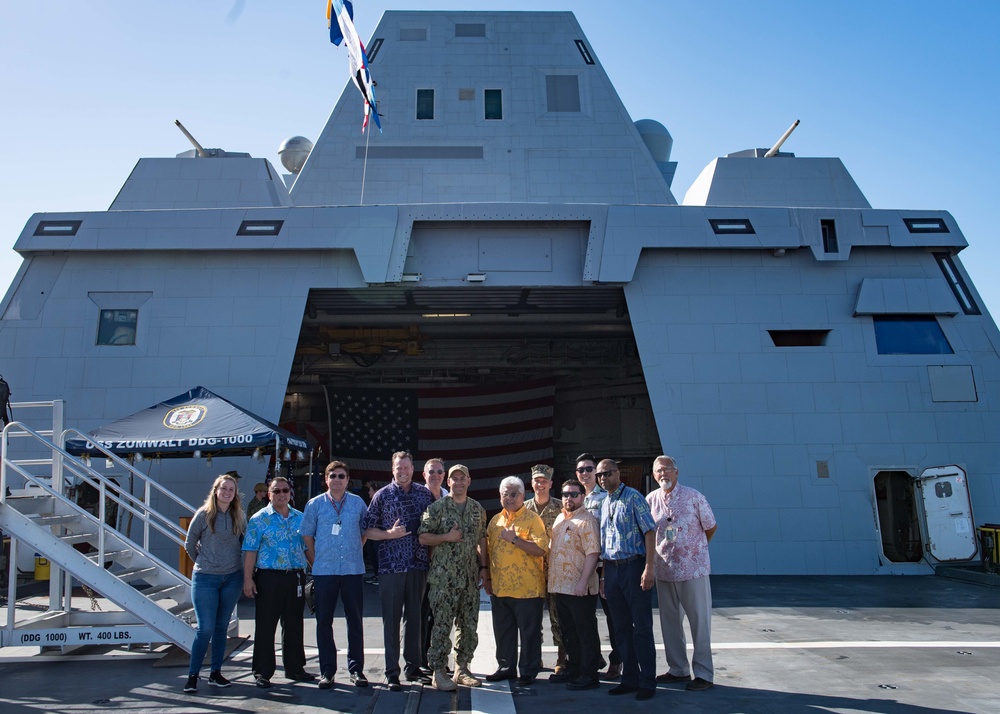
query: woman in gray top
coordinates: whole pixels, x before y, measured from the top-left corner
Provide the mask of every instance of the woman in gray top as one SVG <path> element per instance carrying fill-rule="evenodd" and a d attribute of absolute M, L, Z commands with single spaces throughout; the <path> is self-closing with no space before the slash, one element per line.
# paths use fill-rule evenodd
<path fill-rule="evenodd" d="M 243 581 L 241 544 L 246 530 L 246 521 L 237 488 L 237 481 L 230 475 L 221 475 L 215 480 L 205 502 L 196 512 L 190 524 L 185 543 L 185 550 L 194 562 L 192 581 L 192 598 L 197 620 L 197 633 L 192 647 L 188 679 L 184 688 L 184 692 L 196 692 L 199 672 L 210 641 L 212 648 L 209 685 L 226 688 L 231 684 L 220 672 L 225 653 L 229 621 L 242 591 Z"/>

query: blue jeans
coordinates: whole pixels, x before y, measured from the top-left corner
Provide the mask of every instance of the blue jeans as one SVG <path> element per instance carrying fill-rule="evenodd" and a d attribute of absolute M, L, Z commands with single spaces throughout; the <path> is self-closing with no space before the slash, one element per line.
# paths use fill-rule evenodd
<path fill-rule="evenodd" d="M 212 646 L 210 671 L 220 671 L 225 657 L 228 625 L 243 588 L 243 571 L 239 570 L 225 575 L 211 574 L 195 571 L 192 577 L 192 598 L 197 620 L 197 633 L 192 647 L 189 670 L 189 675 L 198 675 L 210 641 Z"/>

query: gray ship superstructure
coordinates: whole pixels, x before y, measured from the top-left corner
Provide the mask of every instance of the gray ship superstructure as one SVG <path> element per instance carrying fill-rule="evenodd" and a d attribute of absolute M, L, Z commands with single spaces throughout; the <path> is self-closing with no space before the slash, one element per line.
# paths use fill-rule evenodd
<path fill-rule="evenodd" d="M 815 573 L 929 572 L 931 565 L 975 558 L 975 524 L 999 521 L 1000 335 L 957 256 L 968 243 L 946 211 L 873 209 L 840 160 L 752 150 L 714 159 L 678 203 L 671 192 L 670 134 L 656 121 L 633 122 L 571 12 L 387 12 L 367 44 L 384 132 L 361 134 L 361 101 L 354 86 L 347 86 L 290 189 L 269 161 L 226 152 L 140 160 L 108 211 L 36 214 L 14 245 L 25 260 L 2 305 L 0 369 L 20 400 L 66 399 L 66 424 L 86 431 L 199 385 L 310 438 L 327 458 L 329 436 L 347 417 L 330 406 L 331 387 L 417 389 L 526 383 L 551 385 L 555 399 L 546 433 L 558 478 L 567 477 L 580 451 L 621 458 L 626 479 L 642 488 L 654 457 L 664 452 L 678 459 L 683 481 L 706 493 L 720 524 L 711 555 L 717 573 Z M 162 462 L 157 476 L 187 500 L 199 502 L 217 467 Z M 470 464 L 475 485 L 494 484 L 503 461 Z"/>

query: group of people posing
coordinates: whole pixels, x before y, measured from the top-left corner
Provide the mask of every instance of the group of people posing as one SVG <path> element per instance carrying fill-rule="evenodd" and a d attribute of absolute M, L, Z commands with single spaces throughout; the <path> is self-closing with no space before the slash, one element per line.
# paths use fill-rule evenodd
<path fill-rule="evenodd" d="M 713 512 L 701 492 L 678 484 L 678 466 L 668 455 L 655 458 L 652 473 L 661 487 L 646 496 L 623 483 L 616 461 L 580 454 L 574 478 L 562 480 L 560 498 L 552 494 L 553 468 L 540 464 L 531 470 L 533 498 L 525 501 L 525 482 L 512 475 L 499 482 L 501 511 L 489 521 L 484 507 L 468 495 L 472 477 L 467 467 L 457 463 L 446 470 L 442 459 L 430 458 L 424 464 L 424 484 L 413 482 L 414 462 L 409 452 L 392 455 L 392 482 L 375 493 L 370 504 L 348 491 L 349 465 L 337 460 L 325 467 L 326 491 L 307 502 L 303 513 L 290 506 L 290 482 L 278 476 L 268 485 L 269 503 L 247 521 L 243 518 L 234 478 L 221 475 L 191 523 L 186 548 L 194 561 L 193 594 L 198 626 L 185 692 L 196 692 L 201 663 L 211 642 L 210 686 L 230 686 L 221 673 L 228 623 L 240 593 L 257 599 L 252 670 L 256 686 L 268 689 L 276 669 L 275 632 L 281 622 L 283 676 L 294 681 L 315 681 L 318 676 L 307 672 L 303 641 L 304 595 L 307 565 L 313 574 L 320 689 L 331 688 L 338 663 L 332 625 L 338 600 L 342 602 L 348 633 L 347 670 L 354 686 L 369 686 L 364 670 L 363 613 L 364 542 L 376 541 L 387 687 L 401 690 L 400 677 L 448 691 L 482 684 L 469 668 L 477 646 L 481 588 L 490 598 L 498 667 L 484 679 L 531 685 L 540 674 L 543 616 L 546 603 L 558 659 L 548 681 L 576 690 L 598 689 L 601 679 L 620 680 L 608 693 L 652 699 L 658 683 L 683 683 L 691 691 L 713 687 L 709 542 L 717 528 Z M 668 671 L 657 676 L 652 620 L 652 591 L 655 586 Z M 611 644 L 610 663 L 603 658 L 596 614 L 598 601 L 606 613 Z M 694 642 L 693 660 L 689 663 L 682 619 L 686 614 Z M 448 667 L 454 649 L 455 667 Z"/>

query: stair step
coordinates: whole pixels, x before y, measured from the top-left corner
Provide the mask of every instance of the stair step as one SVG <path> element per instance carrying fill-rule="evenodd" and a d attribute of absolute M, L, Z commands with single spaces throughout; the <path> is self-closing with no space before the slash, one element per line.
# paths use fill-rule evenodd
<path fill-rule="evenodd" d="M 141 579 L 148 575 L 151 575 L 157 572 L 158 568 L 156 566 L 148 565 L 144 565 L 124 570 L 116 574 L 117 577 L 124 582 L 130 582 Z"/>
<path fill-rule="evenodd" d="M 60 540 L 70 544 L 83 543 L 90 542 L 91 539 L 96 538 L 96 534 L 84 533 L 74 533 L 60 536 Z"/>
<path fill-rule="evenodd" d="M 186 590 L 186 585 L 179 583 L 171 585 L 160 585 L 139 591 L 149 599 L 155 601 L 171 597 L 179 593 L 184 594 Z"/>
<path fill-rule="evenodd" d="M 116 561 L 119 559 L 125 559 L 133 555 L 134 551 L 127 549 L 121 549 L 123 550 L 111 551 L 106 551 L 104 555 L 104 561 Z M 98 562 L 100 553 L 94 552 L 86 555 L 86 557 L 93 562 Z"/>
<path fill-rule="evenodd" d="M 49 526 L 66 525 L 80 522 L 81 519 L 79 515 L 73 514 L 68 514 L 64 515 L 60 515 L 42 516 L 34 519 L 34 522 L 41 526 Z"/>
<path fill-rule="evenodd" d="M 167 608 L 167 611 L 176 616 L 184 620 L 184 614 L 193 614 L 194 610 L 193 605 L 189 602 L 177 604 L 170 608 Z"/>

